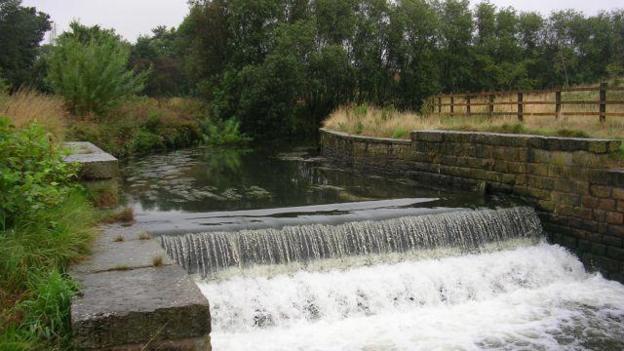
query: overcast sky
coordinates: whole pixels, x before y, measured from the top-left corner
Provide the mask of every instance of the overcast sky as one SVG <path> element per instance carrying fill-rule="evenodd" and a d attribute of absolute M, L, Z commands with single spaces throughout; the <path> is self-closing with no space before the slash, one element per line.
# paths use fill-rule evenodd
<path fill-rule="evenodd" d="M 129 40 L 134 41 L 141 34 L 148 34 L 157 25 L 178 26 L 188 12 L 187 0 L 23 0 L 23 4 L 27 6 L 33 6 L 51 15 L 52 20 L 57 24 L 59 34 L 68 27 L 69 23 L 74 19 L 78 19 L 82 23 L 88 25 L 99 24 L 107 28 L 112 28 Z M 588 14 L 594 14 L 601 10 L 624 8 L 624 2 L 620 0 L 499 0 L 490 0 L 498 6 L 510 6 L 523 11 L 537 11 L 547 14 L 554 10 L 572 8 L 582 11 Z M 472 0 L 472 3 L 480 2 Z"/>

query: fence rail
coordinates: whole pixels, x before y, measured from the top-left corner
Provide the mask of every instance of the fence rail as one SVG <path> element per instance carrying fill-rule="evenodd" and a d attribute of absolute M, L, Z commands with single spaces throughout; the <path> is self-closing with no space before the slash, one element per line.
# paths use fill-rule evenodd
<path fill-rule="evenodd" d="M 606 83 L 602 83 L 597 87 L 579 87 L 549 90 L 469 93 L 438 95 L 433 97 L 433 113 L 438 115 L 465 116 L 517 116 L 519 121 L 523 121 L 524 116 L 554 116 L 558 118 L 565 116 L 598 116 L 601 122 L 605 122 L 607 117 L 624 117 L 624 100 L 612 99 L 607 99 L 607 94 L 611 92 L 624 92 L 624 87 L 618 86 L 610 86 Z M 562 93 L 597 93 L 597 99 L 591 99 L 563 100 Z M 562 107 L 574 105 L 595 105 L 596 111 L 563 111 Z M 545 101 L 537 100 L 525 100 L 532 95 L 546 95 L 554 93 L 554 99 Z M 553 111 L 527 111 L 528 106 L 551 106 Z M 515 111 L 496 111 L 496 106 L 515 106 Z M 517 98 L 512 101 L 497 101 L 497 97 L 504 97 L 508 99 L 513 96 Z M 473 107 L 478 107 L 487 107 L 486 111 L 474 111 Z M 622 107 L 610 112 L 609 106 Z M 487 101 L 473 101 L 473 99 L 482 100 L 487 97 Z M 457 111 L 458 107 L 463 111 Z M 458 99 L 463 101 L 458 103 Z"/>

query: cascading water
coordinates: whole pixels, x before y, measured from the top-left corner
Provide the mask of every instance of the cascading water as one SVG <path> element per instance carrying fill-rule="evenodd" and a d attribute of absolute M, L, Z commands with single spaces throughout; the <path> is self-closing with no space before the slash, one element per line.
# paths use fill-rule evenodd
<path fill-rule="evenodd" d="M 210 301 L 213 325 L 212 340 L 214 350 L 292 351 L 297 350 L 333 351 L 359 350 L 624 350 L 624 286 L 586 272 L 577 258 L 562 248 L 544 244 L 504 251 L 431 260 L 412 261 L 322 272 L 301 272 L 270 277 L 239 277 L 221 281 L 199 281 L 200 288 Z"/>
<path fill-rule="evenodd" d="M 453 247 L 467 250 L 478 249 L 487 243 L 522 237 L 539 237 L 542 231 L 540 222 L 533 209 L 526 207 L 516 207 L 507 209 L 451 212 L 441 214 L 399 218 L 375 222 L 368 221 L 347 223 L 340 225 L 311 225 L 293 226 L 277 229 L 246 230 L 235 232 L 215 232 L 162 237 L 162 244 L 169 256 L 192 273 L 200 273 L 205 276 L 228 267 L 247 267 L 251 265 L 271 265 L 376 254 L 403 253 L 415 250 L 445 247 Z"/>
<path fill-rule="evenodd" d="M 197 284 L 210 301 L 213 327 L 211 337 L 214 350 L 316 350 L 320 351 L 363 350 L 624 350 L 624 286 L 587 272 L 578 258 L 563 248 L 542 242 L 540 221 L 532 209 L 519 207 L 510 209 L 465 211 L 379 221 L 348 223 L 334 226 L 310 225 L 226 233 L 216 232 L 162 238 L 163 245 L 172 257 L 192 272 L 202 273 Z M 258 267 L 286 267 L 298 262 L 297 270 L 263 269 Z"/>

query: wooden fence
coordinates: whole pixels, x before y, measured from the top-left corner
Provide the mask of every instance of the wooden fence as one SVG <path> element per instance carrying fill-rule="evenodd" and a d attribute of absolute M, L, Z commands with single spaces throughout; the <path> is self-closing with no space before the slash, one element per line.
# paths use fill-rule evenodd
<path fill-rule="evenodd" d="M 434 114 L 456 116 L 517 116 L 518 120 L 523 121 L 525 116 L 554 116 L 558 118 L 565 116 L 598 116 L 601 122 L 605 121 L 607 117 L 624 117 L 624 87 L 618 86 L 610 86 L 606 83 L 602 83 L 598 86 L 534 91 L 470 93 L 439 95 L 433 97 L 432 105 Z M 586 109 L 588 105 L 593 107 L 591 111 L 584 110 L 564 111 L 564 106 L 575 105 Z M 581 93 L 581 99 L 562 99 L 562 94 Z M 546 100 L 531 99 L 530 97 L 555 95 Z M 608 92 L 617 95 L 617 99 L 608 99 Z M 497 107 L 506 107 L 509 111 L 497 111 Z M 530 106 L 540 106 L 534 111 L 528 111 Z M 596 94 L 596 99 L 590 99 L 585 96 Z"/>

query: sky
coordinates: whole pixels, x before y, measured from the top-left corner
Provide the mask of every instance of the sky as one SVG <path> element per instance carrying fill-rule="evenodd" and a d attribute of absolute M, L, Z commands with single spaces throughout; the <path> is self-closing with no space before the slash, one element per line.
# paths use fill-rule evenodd
<path fill-rule="evenodd" d="M 57 25 L 59 34 L 67 28 L 69 23 L 75 19 L 86 25 L 93 25 L 98 24 L 106 28 L 115 28 L 117 32 L 130 41 L 135 41 L 139 35 L 151 33 L 151 29 L 159 25 L 176 26 L 180 24 L 188 11 L 187 0 L 23 0 L 24 6 L 33 6 L 44 12 L 48 13 Z M 494 4 L 500 7 L 511 6 L 522 11 L 537 11 L 547 15 L 554 10 L 573 8 L 590 15 L 595 14 L 601 10 L 608 10 L 618 8 L 624 8 L 624 2 L 619 0 L 489 0 Z M 472 0 L 472 3 L 480 2 Z"/>

